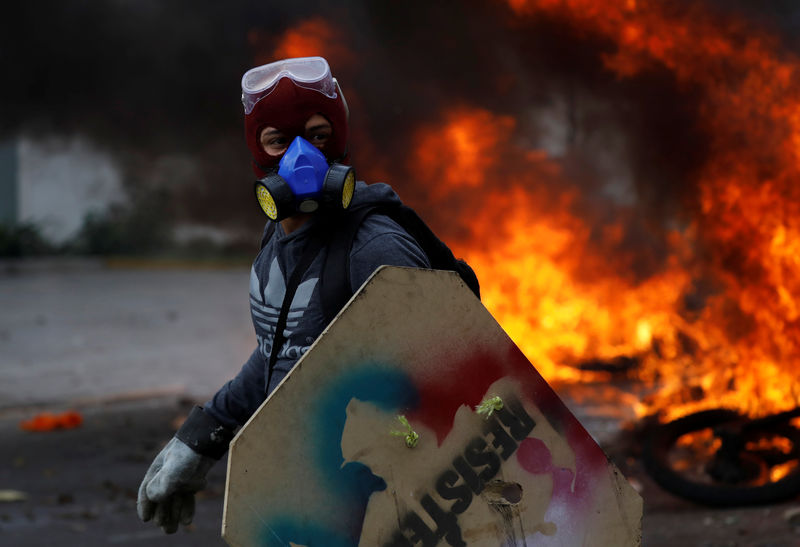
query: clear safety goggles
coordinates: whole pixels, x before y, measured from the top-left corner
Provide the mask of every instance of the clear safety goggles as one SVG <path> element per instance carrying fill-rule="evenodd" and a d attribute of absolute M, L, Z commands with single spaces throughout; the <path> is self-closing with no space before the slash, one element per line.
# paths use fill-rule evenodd
<path fill-rule="evenodd" d="M 307 57 L 300 58 L 286 59 L 251 69 L 245 73 L 242 79 L 242 101 L 246 114 L 250 114 L 257 102 L 269 95 L 282 77 L 288 77 L 298 86 L 320 92 L 330 98 L 335 98 L 337 93 L 337 81 L 332 77 L 329 65 L 323 57 Z"/>

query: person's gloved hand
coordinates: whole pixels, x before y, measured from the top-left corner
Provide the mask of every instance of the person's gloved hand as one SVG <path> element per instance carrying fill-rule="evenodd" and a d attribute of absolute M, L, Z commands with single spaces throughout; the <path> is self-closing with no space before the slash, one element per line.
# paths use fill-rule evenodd
<path fill-rule="evenodd" d="M 147 472 L 139 488 L 137 510 L 140 519 L 144 522 L 154 519 L 155 524 L 159 526 L 168 534 L 176 532 L 180 524 L 191 524 L 195 509 L 195 493 L 205 487 L 207 472 L 216 463 L 215 459 L 199 454 L 177 438 L 173 438 L 156 457 Z"/>
<path fill-rule="evenodd" d="M 195 504 L 194 494 L 205 487 L 207 474 L 211 467 L 227 452 L 229 443 L 233 437 L 233 431 L 221 424 L 201 407 L 196 406 L 173 438 L 156 457 L 147 472 L 139 489 L 137 504 L 137 511 L 141 520 L 146 522 L 152 519 L 167 533 L 173 533 L 177 531 L 179 524 L 189 524 L 194 516 Z"/>

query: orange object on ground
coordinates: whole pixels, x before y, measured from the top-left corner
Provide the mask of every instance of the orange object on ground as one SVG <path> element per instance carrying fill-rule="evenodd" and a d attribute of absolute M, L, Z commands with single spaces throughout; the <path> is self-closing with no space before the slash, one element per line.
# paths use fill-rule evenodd
<path fill-rule="evenodd" d="M 58 429 L 70 429 L 78 427 L 82 424 L 83 418 L 81 414 L 75 411 L 68 411 L 58 414 L 46 412 L 38 414 L 29 420 L 21 421 L 20 428 L 27 431 L 50 431 Z"/>

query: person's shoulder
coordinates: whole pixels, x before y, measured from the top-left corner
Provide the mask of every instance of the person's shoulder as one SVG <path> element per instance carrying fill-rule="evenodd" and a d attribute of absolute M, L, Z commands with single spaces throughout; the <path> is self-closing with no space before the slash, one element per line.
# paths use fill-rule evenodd
<path fill-rule="evenodd" d="M 376 212 L 365 218 L 355 236 L 351 250 L 351 255 L 354 259 L 371 257 L 381 264 L 422 267 L 429 267 L 429 262 L 424 252 L 415 239 L 397 222 L 385 213 Z"/>
<path fill-rule="evenodd" d="M 377 206 L 372 212 L 363 219 L 355 235 L 353 246 L 353 250 L 356 250 L 373 240 L 377 238 L 388 240 L 394 239 L 413 240 L 406 230 L 395 220 L 391 216 L 391 211 Z"/>
<path fill-rule="evenodd" d="M 366 217 L 360 226 L 359 233 L 364 232 L 376 231 L 381 232 L 397 232 L 402 234 L 406 233 L 402 226 L 391 216 L 391 211 L 387 209 L 378 208 Z"/>
<path fill-rule="evenodd" d="M 357 181 L 350 209 L 355 209 L 366 206 L 375 206 L 398 205 L 401 203 L 401 199 L 395 190 L 389 184 L 382 182 L 375 182 L 367 184 L 363 181 Z"/>

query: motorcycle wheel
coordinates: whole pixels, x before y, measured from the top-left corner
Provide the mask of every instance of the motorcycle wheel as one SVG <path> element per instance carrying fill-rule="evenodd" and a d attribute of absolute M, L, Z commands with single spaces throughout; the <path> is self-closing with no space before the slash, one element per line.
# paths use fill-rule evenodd
<path fill-rule="evenodd" d="M 643 461 L 648 472 L 662 488 L 681 497 L 710 506 L 739 506 L 765 504 L 790 499 L 800 494 L 800 431 L 786 422 L 759 430 L 739 425 L 747 422 L 748 418 L 734 411 L 722 409 L 715 409 L 694 413 L 668 423 L 652 425 L 645 434 L 643 449 Z M 732 461 L 730 447 L 725 458 L 719 456 L 726 432 L 737 426 L 739 438 L 736 442 Z"/>

